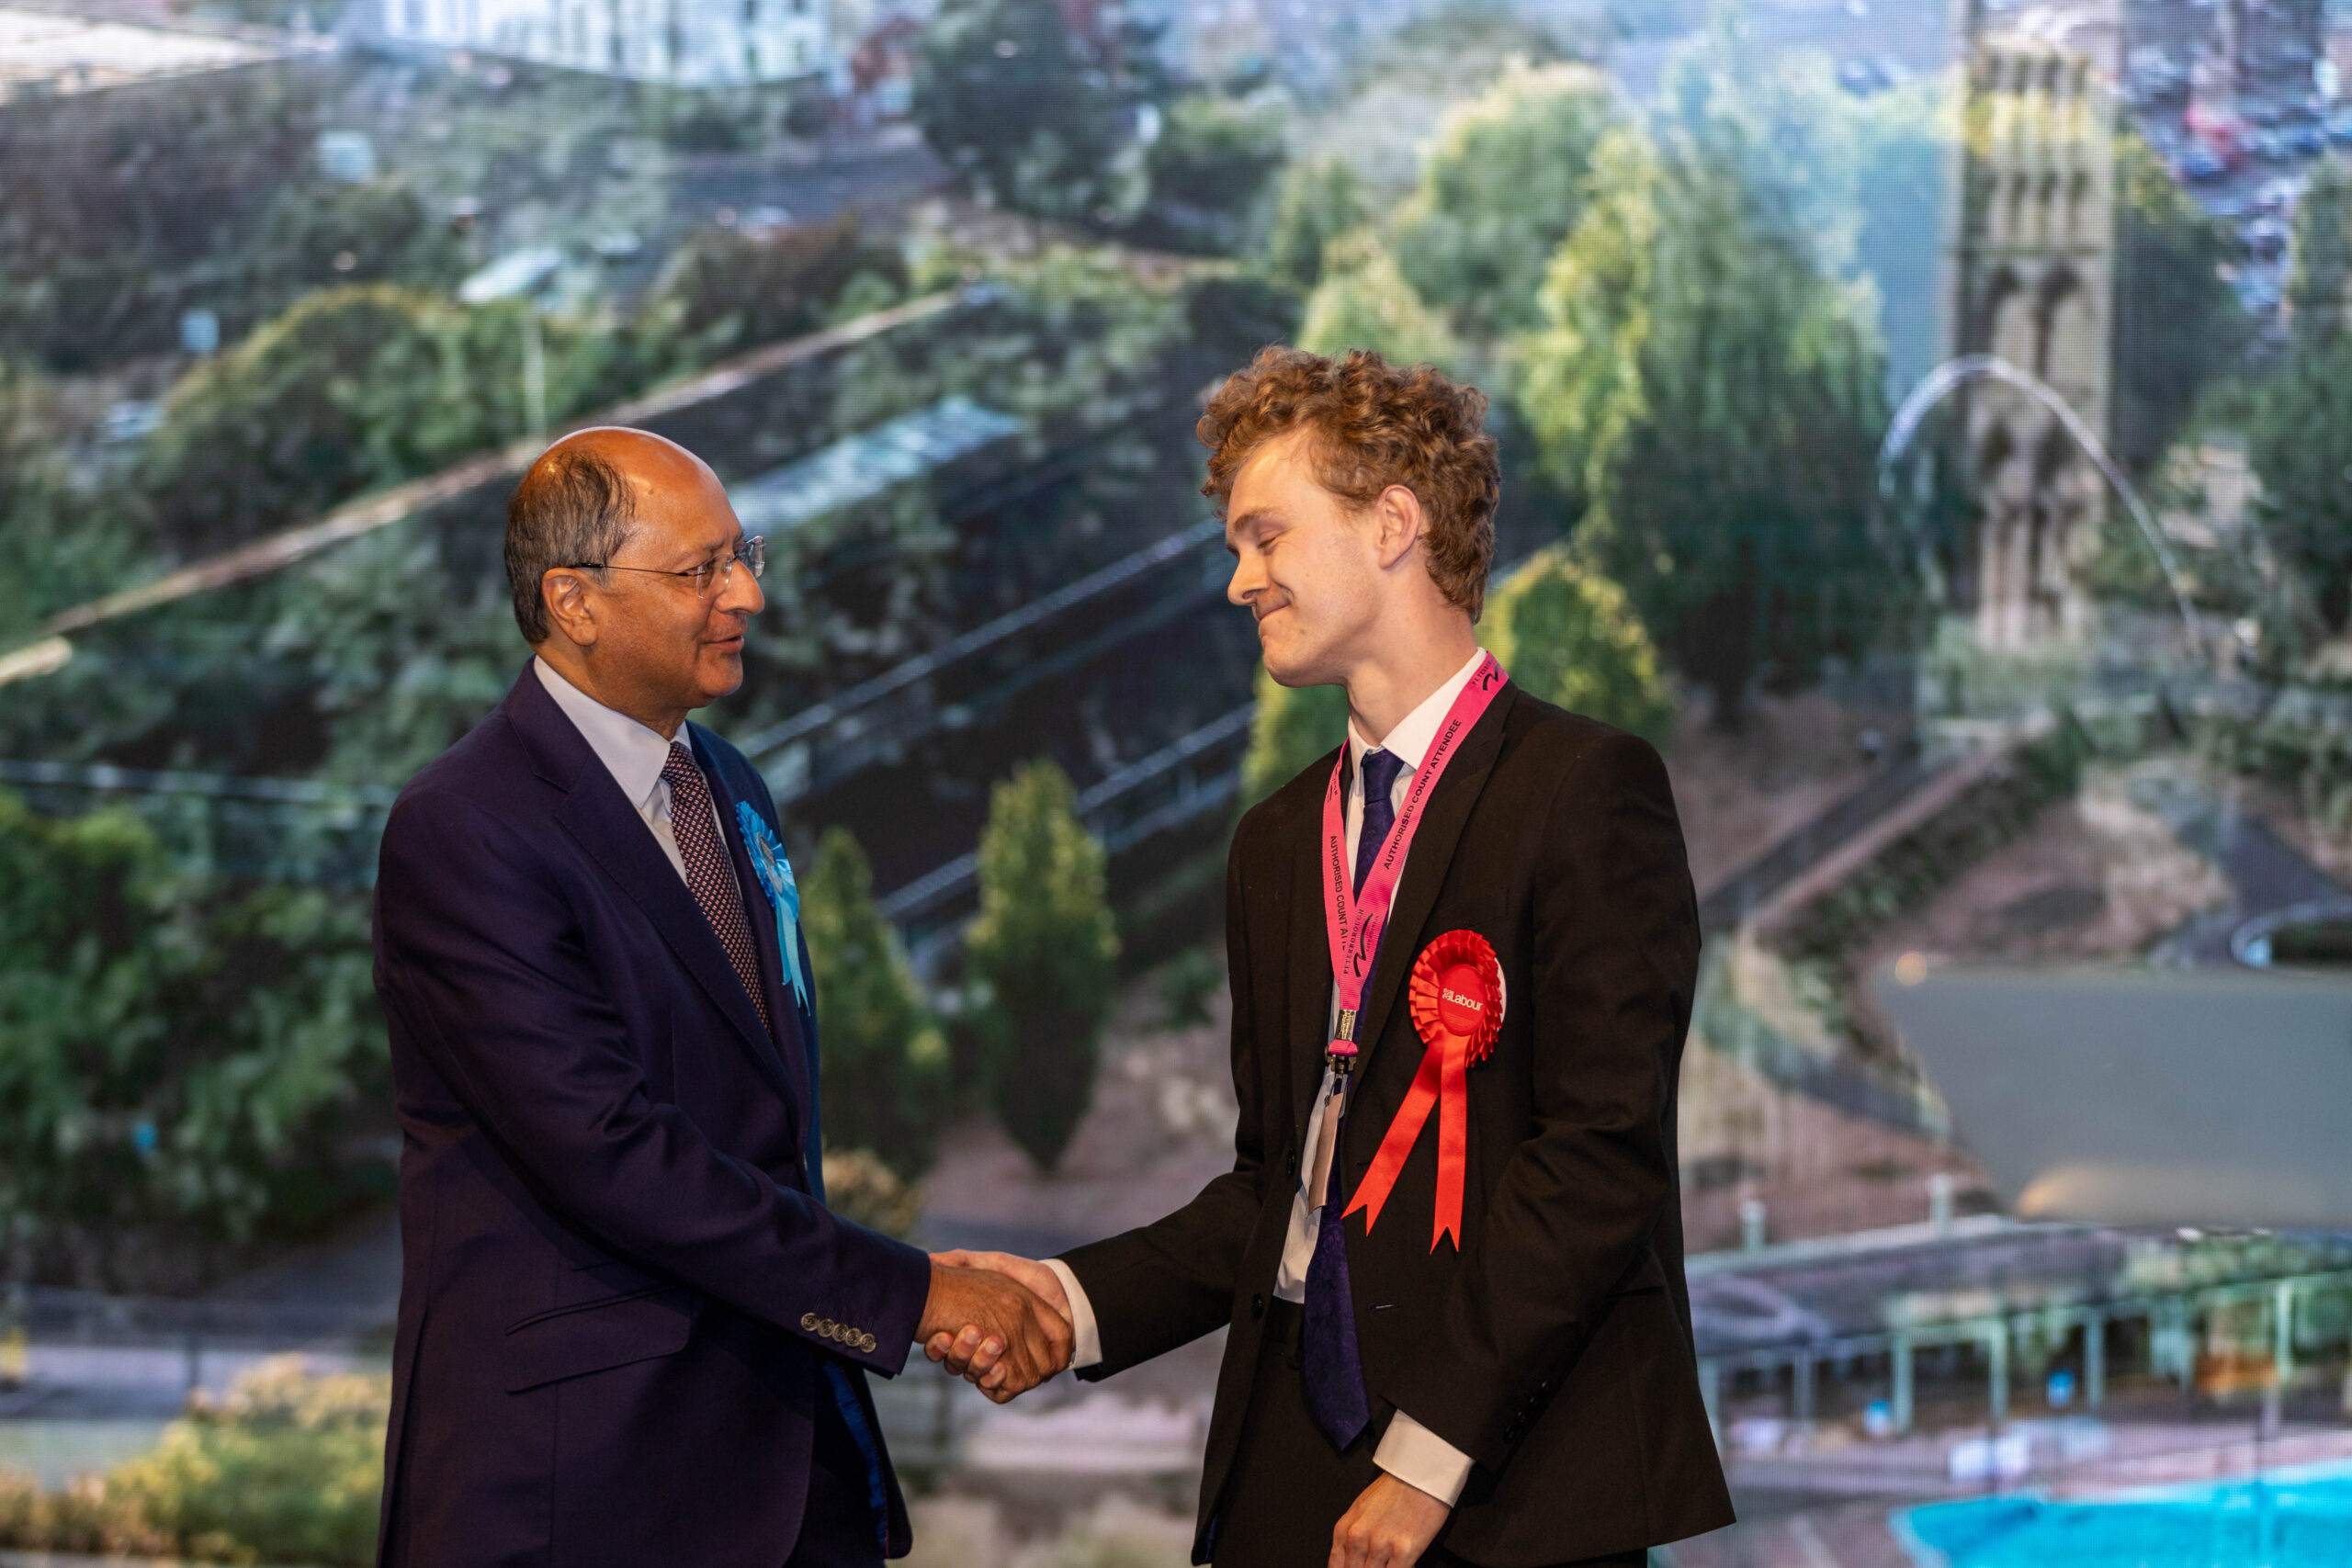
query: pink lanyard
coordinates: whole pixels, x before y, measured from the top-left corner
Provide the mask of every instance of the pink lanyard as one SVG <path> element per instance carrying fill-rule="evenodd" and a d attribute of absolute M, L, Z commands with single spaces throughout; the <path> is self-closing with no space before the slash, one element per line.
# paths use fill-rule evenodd
<path fill-rule="evenodd" d="M 1487 654 L 1453 701 L 1426 758 L 1416 770 L 1405 801 L 1359 894 L 1353 890 L 1344 823 L 1344 783 L 1347 757 L 1342 753 L 1328 787 L 1323 814 L 1326 932 L 1340 1000 L 1336 1033 L 1328 1049 L 1331 1066 L 1344 1079 L 1359 1052 L 1354 1035 L 1364 987 L 1369 978 L 1406 855 L 1425 814 L 1426 804 L 1461 742 L 1510 679 L 1490 652 Z"/>

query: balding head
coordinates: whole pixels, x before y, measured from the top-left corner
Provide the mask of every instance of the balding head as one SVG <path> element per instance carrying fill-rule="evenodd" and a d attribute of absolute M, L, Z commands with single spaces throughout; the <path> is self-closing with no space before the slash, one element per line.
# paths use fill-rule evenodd
<path fill-rule="evenodd" d="M 551 446 L 532 464 L 510 499 L 503 554 L 516 622 L 526 642 L 536 647 L 547 639 L 550 627 L 541 586 L 546 572 L 556 568 L 611 561 L 629 540 L 638 522 L 640 499 L 646 492 L 717 482 L 706 464 L 681 446 L 653 433 L 621 427 L 598 427 L 574 433 Z"/>
<path fill-rule="evenodd" d="M 756 581 L 761 557 L 746 541 L 722 484 L 706 463 L 673 442 L 639 429 L 599 428 L 576 433 L 548 449 L 527 471 L 510 502 L 505 556 L 517 626 L 542 659 L 590 696 L 669 736 L 688 712 L 736 689 L 742 680 L 741 649 L 748 624 L 765 604 Z"/>

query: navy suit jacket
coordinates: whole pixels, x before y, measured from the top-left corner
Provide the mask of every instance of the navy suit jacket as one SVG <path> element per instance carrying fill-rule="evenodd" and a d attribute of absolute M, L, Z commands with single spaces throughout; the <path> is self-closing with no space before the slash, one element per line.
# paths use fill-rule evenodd
<path fill-rule="evenodd" d="M 775 1025 L 768 1030 L 683 880 L 601 761 L 527 668 L 501 706 L 403 789 L 385 828 L 376 899 L 376 982 L 387 1015 L 402 1152 L 400 1178 L 403 1256 L 379 1564 L 429 1568 L 639 1568 L 650 1562 L 778 1568 L 799 1536 L 818 1399 L 836 1402 L 864 1455 L 879 1539 L 889 1556 L 907 1551 L 910 1530 L 864 1376 L 904 1366 L 929 1287 L 929 1261 L 921 1251 L 832 1215 L 811 1189 L 816 1031 L 782 975 L 775 919 L 752 873 L 736 811 L 746 801 L 775 829 L 775 807 L 759 774 L 735 750 L 697 726 L 687 728 L 724 822 Z"/>

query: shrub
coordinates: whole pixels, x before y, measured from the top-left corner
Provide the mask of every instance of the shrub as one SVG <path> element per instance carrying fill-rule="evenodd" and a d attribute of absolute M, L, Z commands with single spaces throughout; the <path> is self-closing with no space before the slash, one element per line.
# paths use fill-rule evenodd
<path fill-rule="evenodd" d="M 681 364 L 701 364 L 749 347 L 816 330 L 853 279 L 863 277 L 865 300 L 878 310 L 904 286 L 904 266 L 893 251 L 865 243 L 854 211 L 828 221 L 757 236 L 714 227 L 692 235 L 667 263 L 639 321 L 638 331 L 650 341 L 669 340 L 668 351 Z"/>
<path fill-rule="evenodd" d="M 349 1105 L 382 1099 L 385 1050 L 371 983 L 365 908 L 358 897 L 280 887 L 240 888 L 173 870 L 145 824 L 121 811 L 46 819 L 0 794 L 0 1204 L 17 1246 L 78 1283 L 148 1288 L 199 1282 L 208 1259 L 265 1231 L 301 1234 L 344 1214 L 362 1193 L 338 1145 Z M 151 1277 L 125 1275 L 131 1256 Z"/>
<path fill-rule="evenodd" d="M 367 1374 L 312 1375 L 299 1356 L 269 1359 L 241 1376 L 221 1401 L 195 1400 L 155 1450 L 101 1477 L 82 1477 L 62 1493 L 44 1493 L 25 1477 L 0 1476 L 0 1543 L 28 1550 L 175 1555 L 195 1561 L 240 1563 L 300 1563 L 333 1568 L 364 1568 L 374 1560 L 390 1397 L 390 1377 Z"/>
<path fill-rule="evenodd" d="M 236 345 L 200 366 L 176 385 L 142 461 L 139 486 L 152 500 L 159 541 L 171 550 L 199 556 L 297 523 L 356 493 L 431 471 L 471 452 L 524 435 L 526 423 L 522 374 L 526 306 L 503 303 L 470 310 L 386 285 L 367 285 L 315 292 Z M 556 417 L 609 390 L 611 342 L 553 320 L 544 325 L 548 412 Z"/>
<path fill-rule="evenodd" d="M 994 1108 L 1007 1131 L 1044 1170 L 1056 1167 L 1091 1100 L 1098 1062 L 1099 1038 L 1112 998 L 1118 943 L 1105 897 L 1105 852 L 1075 817 L 1072 787 L 1058 767 L 1040 760 L 996 786 L 978 852 L 981 908 L 967 942 L 976 1030 L 981 1040 L 983 1077 Z"/>
<path fill-rule="evenodd" d="M 922 1209 L 922 1192 L 920 1186 L 901 1179 L 881 1157 L 867 1149 L 829 1147 L 823 1156 L 822 1168 L 828 1207 L 834 1213 L 859 1224 L 903 1238 L 910 1235 Z"/>
<path fill-rule="evenodd" d="M 1281 686 L 1261 666 L 1256 680 L 1258 705 L 1252 726 L 1251 741 L 1244 759 L 1239 798 L 1244 809 L 1267 796 L 1341 744 L 1347 737 L 1348 710 L 1344 688 L 1335 685 L 1292 688 Z"/>
<path fill-rule="evenodd" d="M 826 831 L 803 889 L 802 920 L 813 964 L 823 1066 L 823 1132 L 830 1149 L 869 1151 L 901 1179 L 910 1183 L 930 1167 L 949 1100 L 948 1055 L 944 1037 L 927 1008 L 896 933 L 875 905 L 870 864 L 849 829 L 837 826 Z"/>
<path fill-rule="evenodd" d="M 1542 552 L 1498 588 L 1489 604 L 1485 642 L 1521 688 L 1544 701 L 1634 732 L 1659 745 L 1668 738 L 1673 713 L 1671 691 L 1660 672 L 1655 649 L 1622 588 L 1556 547 Z"/>

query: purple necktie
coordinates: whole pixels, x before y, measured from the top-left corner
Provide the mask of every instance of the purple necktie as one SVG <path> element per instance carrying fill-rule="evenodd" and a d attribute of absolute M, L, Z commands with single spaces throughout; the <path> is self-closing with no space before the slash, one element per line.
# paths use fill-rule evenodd
<path fill-rule="evenodd" d="M 1341 1162 L 1334 1153 L 1306 1283 L 1301 1344 L 1302 1379 L 1310 1413 L 1337 1449 L 1345 1450 L 1370 1422 L 1354 1315 L 1345 1243 Z M 1395 822 L 1394 784 L 1403 766 L 1402 759 L 1385 750 L 1371 750 L 1363 757 L 1364 804 L 1355 863 L 1354 886 L 1358 894 Z M 1342 1101 L 1327 1105 L 1326 1115 L 1342 1111 Z"/>
<path fill-rule="evenodd" d="M 685 870 L 688 886 L 769 1032 L 774 1035 L 763 989 L 759 977 L 756 953 L 744 913 L 741 892 L 729 855 L 718 836 L 712 803 L 704 775 L 684 745 L 673 741 L 662 773 L 671 790 L 671 829 Z"/>

